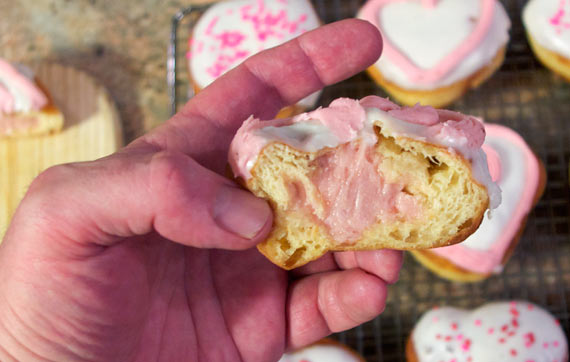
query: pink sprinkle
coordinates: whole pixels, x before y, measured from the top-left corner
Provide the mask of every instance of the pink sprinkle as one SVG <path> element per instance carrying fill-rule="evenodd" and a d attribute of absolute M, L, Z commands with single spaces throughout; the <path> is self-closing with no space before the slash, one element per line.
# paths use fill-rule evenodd
<path fill-rule="evenodd" d="M 501 338 L 497 341 L 499 341 L 499 343 L 505 343 L 506 340 L 503 338 Z"/>
<path fill-rule="evenodd" d="M 488 334 L 493 334 L 494 332 L 494 328 L 489 328 L 488 330 Z"/>
<path fill-rule="evenodd" d="M 472 362 L 472 358 L 470 355 L 467 359 L 467 362 Z"/>
<path fill-rule="evenodd" d="M 515 349 L 511 349 L 510 352 L 510 353 L 512 356 L 516 356 L 517 355 L 517 351 Z"/>
<path fill-rule="evenodd" d="M 510 312 L 513 316 L 517 317 L 519 314 L 518 310 L 514 308 L 512 308 L 511 307 Z"/>
<path fill-rule="evenodd" d="M 446 336 L 445 339 L 445 341 L 451 341 L 452 339 L 452 337 L 450 336 Z"/>
<path fill-rule="evenodd" d="M 544 342 L 543 344 L 543 348 L 547 349 L 549 345 L 549 343 L 548 342 Z"/>
<path fill-rule="evenodd" d="M 511 337 L 515 335 L 517 333 L 514 331 L 510 331 L 508 334 L 509 337 Z"/>
<path fill-rule="evenodd" d="M 527 362 L 535 362 L 535 360 L 526 360 L 528 361 L 524 361 Z"/>
<path fill-rule="evenodd" d="M 516 306 L 516 302 L 514 301 L 512 301 L 509 303 L 512 308 L 515 308 Z"/>
<path fill-rule="evenodd" d="M 453 358 L 449 361 L 452 362 L 457 362 L 455 358 Z"/>
<path fill-rule="evenodd" d="M 461 347 L 463 351 L 468 351 L 471 345 L 471 341 L 470 339 L 466 339 L 464 343 L 463 343 Z"/>
<path fill-rule="evenodd" d="M 506 324 L 502 326 L 501 329 L 502 332 L 506 332 L 508 329 L 508 325 Z"/>
<path fill-rule="evenodd" d="M 535 335 L 531 332 L 530 332 L 523 335 L 524 342 L 526 347 L 529 348 L 535 343 Z"/>
<path fill-rule="evenodd" d="M 514 328 L 518 328 L 519 326 L 518 322 L 516 318 L 515 317 L 512 321 L 512 325 Z"/>
<path fill-rule="evenodd" d="M 527 309 L 530 310 L 528 311 L 533 310 L 534 306 L 532 304 L 528 304 L 527 307 Z"/>
<path fill-rule="evenodd" d="M 451 329 L 453 330 L 457 330 L 458 326 L 457 323 L 452 323 L 451 325 Z"/>
<path fill-rule="evenodd" d="M 559 346 L 559 342 L 558 341 L 554 341 L 553 344 L 554 347 L 558 347 Z"/>
<path fill-rule="evenodd" d="M 206 36 L 207 35 L 211 35 L 213 32 L 213 30 L 219 18 L 218 17 L 214 17 L 208 25 L 205 31 Z"/>
<path fill-rule="evenodd" d="M 478 320 L 475 320 L 474 324 L 477 326 L 481 326 L 482 323 L 481 320 L 477 319 Z"/>
<path fill-rule="evenodd" d="M 458 334 L 460 335 L 457 335 L 456 339 L 457 337 L 457 340 L 462 340 L 463 339 L 463 335 L 462 334 Z"/>
<path fill-rule="evenodd" d="M 437 338 L 438 340 L 442 338 L 441 334 L 437 334 L 436 336 L 436 340 Z"/>

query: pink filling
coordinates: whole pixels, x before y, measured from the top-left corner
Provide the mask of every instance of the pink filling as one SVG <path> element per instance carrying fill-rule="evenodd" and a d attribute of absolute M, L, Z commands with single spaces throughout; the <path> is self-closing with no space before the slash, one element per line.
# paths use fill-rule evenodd
<path fill-rule="evenodd" d="M 319 191 L 324 207 L 324 217 L 322 221 L 326 225 L 331 236 L 340 244 L 349 244 L 358 240 L 364 230 L 379 220 L 393 220 L 398 217 L 407 218 L 417 217 L 421 211 L 416 199 L 404 192 L 402 184 L 386 183 L 378 169 L 379 158 L 374 156 L 374 147 L 366 146 L 359 142 L 353 142 L 341 146 L 334 152 L 328 152 L 314 161 L 318 164 L 317 172 L 311 175 L 311 179 Z"/>

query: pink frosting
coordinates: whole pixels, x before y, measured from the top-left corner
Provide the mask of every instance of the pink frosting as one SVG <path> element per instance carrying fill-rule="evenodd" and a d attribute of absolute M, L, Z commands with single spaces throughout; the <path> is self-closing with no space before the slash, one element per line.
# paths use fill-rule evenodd
<path fill-rule="evenodd" d="M 509 160 L 499 160 L 497 153 L 488 146 L 484 147 L 488 152 L 489 166 L 493 179 L 499 180 L 503 177 L 502 172 L 508 172 L 510 168 L 525 167 L 525 178 L 520 181 L 525 183 L 523 192 L 519 201 L 514 207 L 514 212 L 508 222 L 502 227 L 503 231 L 497 239 L 488 250 L 476 250 L 461 244 L 430 250 L 434 253 L 451 261 L 464 269 L 478 273 L 487 274 L 497 270 L 501 267 L 503 258 L 511 243 L 521 227 L 521 223 L 530 211 L 534 203 L 534 198 L 540 183 L 540 170 L 539 163 L 531 150 L 521 136 L 509 128 L 498 125 L 486 124 L 485 128 L 489 137 L 499 137 L 517 146 L 524 157 L 524 164 L 518 164 L 508 163 L 508 167 L 501 167 L 501 163 L 509 162 Z M 493 219 L 483 221 L 493 223 Z M 508 189 L 503 191 L 509 193 Z"/>
<path fill-rule="evenodd" d="M 301 122 L 316 121 L 325 126 L 337 137 L 340 144 L 355 140 L 365 127 L 366 115 L 366 108 L 376 108 L 401 121 L 426 126 L 423 134 L 415 136 L 433 141 L 462 150 L 477 151 L 483 143 L 485 138 L 485 130 L 480 121 L 473 117 L 446 110 L 437 110 L 429 106 L 400 107 L 386 99 L 375 96 L 368 96 L 359 101 L 346 98 L 340 98 L 333 101 L 328 108 L 320 108 L 312 112 L 301 114 L 293 118 L 264 121 L 250 117 L 237 132 L 230 146 L 229 161 L 236 177 L 241 177 L 246 180 L 251 177 L 250 170 L 260 152 L 270 141 L 260 135 L 255 131 L 267 127 L 282 127 Z"/>
<path fill-rule="evenodd" d="M 38 88 L 34 82 L 21 73 L 13 66 L 5 60 L 0 59 L 0 114 L 9 114 L 18 111 L 15 107 L 16 103 L 15 97 L 4 84 L 9 83 L 11 87 L 16 88 L 21 95 L 28 98 L 31 106 L 31 110 L 39 110 L 49 103 L 44 93 Z"/>
<path fill-rule="evenodd" d="M 502 170 L 500 157 L 496 151 L 491 147 L 485 144 L 482 147 L 486 155 L 488 164 L 489 171 L 493 182 L 498 182 L 501 178 L 501 174 Z"/>
<path fill-rule="evenodd" d="M 459 65 L 472 51 L 480 45 L 491 26 L 494 14 L 495 0 L 481 0 L 481 15 L 475 28 L 465 41 L 446 56 L 436 65 L 430 69 L 424 69 L 419 67 L 396 47 L 392 44 L 391 40 L 384 36 L 384 55 L 390 58 L 393 63 L 398 65 L 408 76 L 410 80 L 419 83 L 432 83 L 440 80 Z M 397 1 L 410 1 L 408 0 L 370 0 L 363 7 L 360 12 L 361 17 L 375 25 L 382 31 L 382 25 L 379 20 L 379 15 L 383 7 L 392 2 Z M 422 5 L 428 8 L 432 8 L 437 6 L 437 0 L 422 0 Z"/>

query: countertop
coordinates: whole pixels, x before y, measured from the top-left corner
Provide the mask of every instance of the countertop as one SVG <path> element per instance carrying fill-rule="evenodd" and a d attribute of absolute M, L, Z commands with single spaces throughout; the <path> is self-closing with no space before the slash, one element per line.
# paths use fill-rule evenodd
<path fill-rule="evenodd" d="M 172 16 L 181 8 L 193 2 L 206 2 L 194 0 L 140 0 L 136 1 L 114 0 L 0 0 L 0 57 L 25 64 L 47 61 L 70 65 L 90 74 L 106 87 L 117 104 L 123 123 L 127 142 L 158 125 L 169 118 L 169 104 L 166 83 L 166 56 Z"/>

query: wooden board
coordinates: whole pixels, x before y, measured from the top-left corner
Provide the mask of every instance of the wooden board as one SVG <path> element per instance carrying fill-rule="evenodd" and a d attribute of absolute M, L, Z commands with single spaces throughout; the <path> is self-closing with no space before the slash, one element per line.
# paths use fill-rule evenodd
<path fill-rule="evenodd" d="M 72 68 L 54 64 L 44 64 L 33 67 L 37 77 L 49 91 L 55 103 L 64 114 L 65 122 L 64 129 L 59 133 L 52 135 L 12 139 L 0 139 L 0 241 L 14 212 L 32 180 L 42 171 L 53 165 L 71 162 L 93 160 L 111 154 L 123 144 L 121 125 L 116 108 L 106 90 L 86 74 Z"/>

